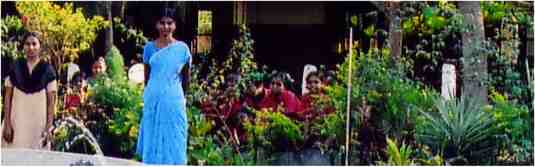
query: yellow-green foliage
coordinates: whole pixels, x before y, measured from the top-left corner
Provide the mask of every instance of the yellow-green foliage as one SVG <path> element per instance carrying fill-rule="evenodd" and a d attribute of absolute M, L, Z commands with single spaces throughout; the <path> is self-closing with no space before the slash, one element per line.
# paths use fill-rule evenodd
<path fill-rule="evenodd" d="M 412 159 L 410 159 L 410 157 L 413 151 L 408 145 L 402 144 L 400 148 L 398 148 L 397 143 L 394 139 L 394 141 L 389 138 L 387 138 L 387 144 L 388 164 L 391 165 L 413 165 L 414 163 Z"/>
<path fill-rule="evenodd" d="M 301 129 L 302 125 L 297 123 L 279 112 L 274 112 L 263 110 L 265 111 L 256 111 L 256 119 L 253 124 L 251 121 L 246 121 L 244 124 L 245 128 L 247 129 L 249 140 L 260 137 L 260 143 L 263 145 L 269 144 L 273 144 L 273 142 L 277 142 L 286 139 L 286 141 L 294 143 L 303 141 L 303 137 Z"/>
<path fill-rule="evenodd" d="M 115 46 L 111 47 L 111 48 L 106 55 L 106 62 L 108 65 L 107 72 L 112 79 L 115 80 L 122 80 L 126 79 L 126 72 L 124 69 L 124 62 L 123 57 L 118 49 Z"/>
<path fill-rule="evenodd" d="M 37 31 L 41 33 L 43 48 L 46 54 L 43 54 L 51 58 L 56 67 L 67 59 L 77 58 L 81 51 L 88 50 L 97 36 L 97 31 L 107 27 L 110 25 L 108 21 L 105 21 L 103 17 L 99 16 L 95 16 L 90 19 L 85 17 L 81 8 L 73 9 L 72 3 L 66 3 L 62 6 L 51 2 L 37 2 L 24 1 L 16 3 L 16 8 L 21 15 L 28 18 L 27 23 L 23 26 L 30 31 Z"/>
<path fill-rule="evenodd" d="M 1 19 L 0 23 L 1 27 L 0 36 L 2 40 L 1 51 L 1 56 L 4 57 L 15 58 L 15 59 L 23 55 L 19 52 L 17 47 L 21 44 L 19 43 L 23 30 L 23 25 L 21 19 L 15 16 L 6 16 Z"/>

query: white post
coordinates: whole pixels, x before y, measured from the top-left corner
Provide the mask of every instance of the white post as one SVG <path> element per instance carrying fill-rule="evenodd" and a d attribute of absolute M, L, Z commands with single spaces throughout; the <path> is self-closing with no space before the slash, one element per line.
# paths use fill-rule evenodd
<path fill-rule="evenodd" d="M 441 96 L 446 100 L 450 100 L 455 98 L 456 88 L 456 73 L 455 66 L 451 64 L 443 64 L 442 69 L 442 79 L 441 92 Z"/>
<path fill-rule="evenodd" d="M 352 64 L 353 44 L 353 29 L 354 28 L 350 27 L 349 50 L 349 62 L 348 77 L 347 102 L 346 121 L 346 131 L 345 156 L 345 165 L 348 166 L 349 164 L 349 158 L 350 132 L 350 105 L 351 89 L 352 87 L 351 83 L 352 75 Z"/>

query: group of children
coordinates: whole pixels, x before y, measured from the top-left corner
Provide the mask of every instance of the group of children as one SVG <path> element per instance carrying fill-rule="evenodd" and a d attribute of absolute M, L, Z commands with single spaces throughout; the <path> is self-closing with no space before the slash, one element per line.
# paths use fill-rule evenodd
<path fill-rule="evenodd" d="M 335 112 L 334 106 L 330 102 L 328 97 L 325 93 L 325 86 L 333 83 L 334 79 L 334 73 L 330 72 L 319 72 L 315 71 L 306 75 L 305 79 L 307 92 L 300 97 L 288 88 L 288 74 L 282 73 L 277 73 L 268 81 L 261 79 L 251 80 L 246 86 L 244 90 L 239 90 L 240 76 L 236 74 L 231 74 L 226 77 L 225 84 L 223 90 L 210 93 L 212 98 L 207 98 L 200 101 L 200 106 L 205 116 L 214 121 L 215 125 L 215 130 L 220 129 L 226 126 L 231 132 L 237 134 L 242 142 L 245 138 L 244 133 L 243 120 L 247 117 L 254 115 L 252 111 L 280 112 L 292 119 L 302 122 L 313 120 Z M 75 73 L 70 80 L 64 98 L 64 105 L 66 110 L 71 111 L 76 111 L 85 101 L 86 88 L 95 82 L 98 76 L 105 74 L 106 64 L 102 57 L 92 64 L 92 75 L 86 78 L 83 72 L 79 72 Z"/>
<path fill-rule="evenodd" d="M 311 72 L 305 77 L 306 87 L 309 91 L 300 97 L 289 89 L 287 89 L 286 74 L 282 73 L 277 74 L 267 83 L 261 80 L 252 81 L 246 84 L 246 88 L 241 92 L 238 91 L 237 85 L 240 79 L 240 75 L 232 74 L 226 77 L 224 92 L 217 93 L 215 98 L 208 98 L 201 101 L 201 109 L 206 116 L 215 122 L 215 130 L 225 128 L 238 137 L 240 141 L 245 141 L 243 121 L 246 118 L 254 117 L 253 110 L 261 112 L 280 112 L 294 120 L 302 122 L 311 121 L 335 112 L 335 109 L 325 92 L 325 86 L 331 84 L 334 79 L 332 72 Z"/>
<path fill-rule="evenodd" d="M 94 84 L 98 77 L 105 74 L 106 68 L 106 63 L 103 57 L 99 57 L 93 64 L 91 69 L 92 75 L 88 77 L 86 77 L 85 73 L 81 71 L 75 72 L 72 76 L 72 78 L 67 79 L 67 84 L 64 96 L 64 106 L 66 110 L 71 111 L 75 111 L 84 103 L 86 95 L 87 87 Z"/>

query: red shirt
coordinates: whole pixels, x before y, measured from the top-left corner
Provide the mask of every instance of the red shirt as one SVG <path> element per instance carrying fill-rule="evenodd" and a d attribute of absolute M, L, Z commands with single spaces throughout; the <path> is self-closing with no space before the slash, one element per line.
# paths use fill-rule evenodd
<path fill-rule="evenodd" d="M 266 102 L 265 101 L 267 100 L 267 96 L 270 92 L 270 90 L 268 89 L 264 89 L 262 93 L 263 94 L 258 95 L 257 97 L 247 96 L 244 98 L 244 105 L 248 106 L 256 110 L 260 110 L 260 109 L 264 108 Z"/>
<path fill-rule="evenodd" d="M 281 94 L 277 96 L 270 91 L 268 93 L 265 97 L 260 104 L 261 109 L 262 108 L 269 108 L 274 112 L 275 112 L 278 106 L 283 107 L 284 109 L 284 113 L 287 114 L 291 114 L 299 112 L 301 110 L 302 106 L 301 102 L 293 92 L 286 90 L 284 90 Z"/>
<path fill-rule="evenodd" d="M 77 95 L 70 95 L 66 96 L 65 104 L 65 108 L 69 109 L 70 108 L 77 108 L 81 106 L 81 97 Z"/>

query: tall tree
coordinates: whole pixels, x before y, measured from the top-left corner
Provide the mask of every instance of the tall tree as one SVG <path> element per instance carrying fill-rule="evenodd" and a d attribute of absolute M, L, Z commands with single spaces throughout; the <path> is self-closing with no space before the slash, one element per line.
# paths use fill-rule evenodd
<path fill-rule="evenodd" d="M 113 25 L 111 25 L 106 31 L 105 42 L 106 40 L 106 51 L 110 50 L 112 48 L 113 44 Z M 112 1 L 106 1 L 105 4 L 106 14 L 107 20 L 111 23 L 109 24 L 113 24 L 112 7 Z"/>
<path fill-rule="evenodd" d="M 397 59 L 401 56 L 402 46 L 402 34 L 401 23 L 400 6 L 400 2 L 396 1 L 388 1 L 390 2 L 385 1 L 385 5 L 388 11 L 389 29 L 389 46 L 390 44 L 392 58 Z"/>
<path fill-rule="evenodd" d="M 488 103 L 487 96 L 487 86 L 483 83 L 487 78 L 487 61 L 486 56 L 481 56 L 482 52 L 477 50 L 483 46 L 483 42 L 485 38 L 485 35 L 482 12 L 481 11 L 480 2 L 476 1 L 459 1 L 458 4 L 459 9 L 463 16 L 464 25 L 468 25 L 467 30 L 462 33 L 462 54 L 464 59 L 462 68 L 463 76 L 463 83 L 462 91 L 464 95 L 474 98 L 479 98 L 481 102 Z"/>
<path fill-rule="evenodd" d="M 118 17 L 122 19 L 120 20 L 125 20 L 125 13 L 127 5 L 127 1 L 113 1 L 112 4 L 112 14 L 114 17 Z"/>

